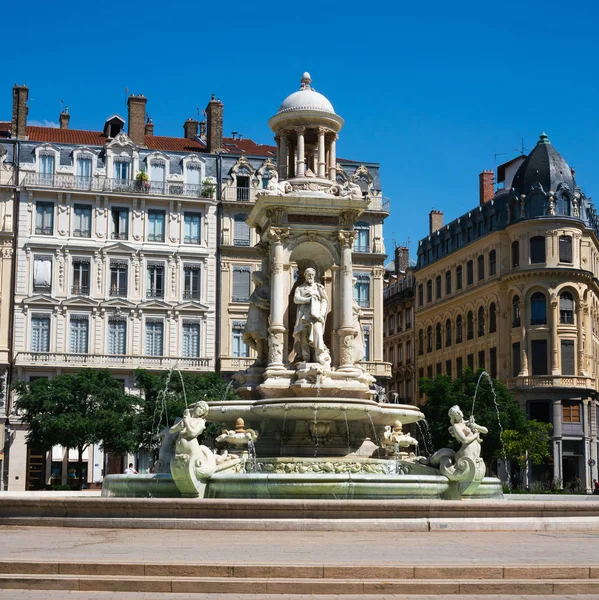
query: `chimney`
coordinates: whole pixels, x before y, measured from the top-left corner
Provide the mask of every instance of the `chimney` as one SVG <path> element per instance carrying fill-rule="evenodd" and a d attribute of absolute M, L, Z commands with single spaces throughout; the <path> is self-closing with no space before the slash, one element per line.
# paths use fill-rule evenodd
<path fill-rule="evenodd" d="M 28 91 L 28 87 L 23 85 L 20 86 L 15 84 L 13 88 L 12 122 L 11 127 L 11 137 L 16 138 L 27 138 L 26 131 L 28 107 L 27 109 Z"/>
<path fill-rule="evenodd" d="M 208 104 L 206 109 L 207 121 L 207 145 L 209 153 L 214 153 L 222 149 L 223 149 L 223 112 L 224 106 L 222 102 L 214 97 L 213 93 L 211 100 Z"/>
<path fill-rule="evenodd" d="M 443 227 L 443 211 L 437 211 L 433 209 L 429 214 L 429 234 L 432 234 Z"/>
<path fill-rule="evenodd" d="M 206 121 L 203 121 L 199 123 L 199 135 L 202 140 L 205 140 L 206 138 Z"/>
<path fill-rule="evenodd" d="M 128 133 L 129 137 L 136 145 L 141 146 L 145 145 L 145 113 L 147 98 L 140 94 L 139 96 L 131 95 L 128 99 Z"/>
<path fill-rule="evenodd" d="M 395 248 L 395 271 L 397 275 L 401 272 L 406 272 L 409 266 L 409 248 L 399 246 Z"/>
<path fill-rule="evenodd" d="M 183 127 L 184 129 L 184 137 L 187 139 L 193 139 L 197 136 L 198 132 L 198 128 L 199 124 L 198 121 L 188 118 L 185 122 Z"/>
<path fill-rule="evenodd" d="M 69 122 L 70 118 L 70 116 L 68 112 L 68 105 L 67 107 L 66 105 L 64 110 L 59 116 L 60 129 L 68 129 Z"/>
<path fill-rule="evenodd" d="M 494 174 L 492 170 L 486 170 L 479 174 L 479 187 L 480 205 L 484 204 L 493 198 L 495 194 L 494 187 Z"/>
<path fill-rule="evenodd" d="M 148 118 L 145 127 L 145 135 L 148 136 L 153 136 L 154 134 L 154 124 L 151 118 L 149 116 Z"/>

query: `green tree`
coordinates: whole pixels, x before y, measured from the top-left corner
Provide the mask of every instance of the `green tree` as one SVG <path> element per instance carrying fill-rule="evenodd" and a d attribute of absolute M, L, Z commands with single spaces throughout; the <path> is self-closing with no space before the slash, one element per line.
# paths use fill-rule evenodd
<path fill-rule="evenodd" d="M 455 380 L 443 375 L 432 378 L 422 378 L 419 382 L 420 388 L 427 398 L 422 410 L 429 425 L 434 450 L 444 447 L 458 448 L 460 444 L 448 434 L 449 421 L 448 410 L 454 405 L 459 405 L 467 419 L 472 411 L 474 395 L 481 371 L 475 373 L 467 367 Z M 521 433 L 526 427 L 526 416 L 503 385 L 498 380 L 493 380 L 493 389 L 487 378 L 482 377 L 473 410 L 476 422 L 488 428 L 489 432 L 483 439 L 481 455 L 489 466 L 494 458 L 502 455 L 501 429 L 510 429 Z"/>
<path fill-rule="evenodd" d="M 172 371 L 157 373 L 153 373 L 140 369 L 135 372 L 136 385 L 141 391 L 140 407 L 138 415 L 136 431 L 136 438 L 138 445 L 148 450 L 157 451 L 158 444 L 154 436 L 162 429 L 173 424 L 175 419 L 182 416 L 186 406 L 202 400 L 211 401 L 232 400 L 237 397 L 231 386 L 217 372 L 195 373 Z M 209 440 L 220 433 L 220 424 L 209 423 L 202 437 L 204 441 Z"/>
<path fill-rule="evenodd" d="M 134 447 L 135 399 L 125 394 L 120 382 L 113 378 L 109 370 L 82 369 L 76 374 L 64 374 L 51 379 L 40 379 L 30 383 L 19 381 L 12 385 L 17 394 L 16 407 L 20 412 L 22 421 L 28 425 L 27 442 L 49 451 L 55 445 L 77 450 L 79 467 L 79 490 L 83 485 L 82 454 L 89 445 L 99 443 L 105 452 L 111 451 L 120 452 L 131 451 Z"/>
<path fill-rule="evenodd" d="M 531 420 L 526 423 L 524 431 L 504 430 L 503 437 L 505 452 L 507 458 L 515 461 L 522 475 L 527 479 L 528 472 L 530 465 L 540 465 L 550 458 L 550 448 L 551 433 L 553 428 L 552 424 L 540 422 L 536 420 Z"/>

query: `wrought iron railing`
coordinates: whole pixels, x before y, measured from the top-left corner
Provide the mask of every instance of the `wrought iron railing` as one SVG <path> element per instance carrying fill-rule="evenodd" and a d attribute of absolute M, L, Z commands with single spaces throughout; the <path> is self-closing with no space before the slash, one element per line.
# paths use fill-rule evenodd
<path fill-rule="evenodd" d="M 71 292 L 75 295 L 88 296 L 90 292 L 90 287 L 88 286 L 74 285 L 73 284 Z"/>
<path fill-rule="evenodd" d="M 262 191 L 256 188 L 246 187 L 234 187 L 224 186 L 222 192 L 222 200 L 226 202 L 248 202 L 255 201 L 257 197 L 257 192 Z"/>
<path fill-rule="evenodd" d="M 99 354 L 86 354 L 39 352 L 19 352 L 15 358 L 15 362 L 20 365 L 43 364 L 50 364 L 58 366 L 102 365 L 108 367 L 117 367 L 169 369 L 173 367 L 183 369 L 212 368 L 212 359 L 203 357 L 181 357 L 147 356 Z"/>
<path fill-rule="evenodd" d="M 194 184 L 188 184 L 180 182 L 162 182 L 142 181 L 126 179 L 116 179 L 101 177 L 81 177 L 68 174 L 50 174 L 28 173 L 23 180 L 23 186 L 44 187 L 99 192 L 108 192 L 155 195 L 192 197 L 214 199 L 216 189 L 214 185 Z"/>

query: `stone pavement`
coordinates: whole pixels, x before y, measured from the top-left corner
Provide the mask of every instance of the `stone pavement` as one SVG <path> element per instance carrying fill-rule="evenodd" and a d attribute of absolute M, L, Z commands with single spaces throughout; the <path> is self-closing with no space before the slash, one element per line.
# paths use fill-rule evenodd
<path fill-rule="evenodd" d="M 445 532 L 439 531 L 423 533 L 354 532 L 206 531 L 132 529 L 102 529 L 4 526 L 0 530 L 2 549 L 1 558 L 5 560 L 120 562 L 126 563 L 143 562 L 213 564 L 294 565 L 488 565 L 503 566 L 526 565 L 599 565 L 599 547 L 597 532 Z"/>

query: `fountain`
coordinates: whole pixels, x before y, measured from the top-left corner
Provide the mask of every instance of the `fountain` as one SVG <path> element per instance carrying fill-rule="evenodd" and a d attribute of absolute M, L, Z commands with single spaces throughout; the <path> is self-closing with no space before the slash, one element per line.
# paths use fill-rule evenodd
<path fill-rule="evenodd" d="M 262 258 L 261 269 L 255 273 L 244 339 L 255 351 L 256 361 L 233 379 L 239 400 L 194 403 L 163 439 L 170 449 L 160 454 L 170 458 L 170 473 L 180 495 L 210 498 L 428 498 L 495 497 L 502 495 L 500 480 L 485 477 L 484 463 L 480 457 L 480 442 L 487 429 L 450 413 L 452 434 L 463 446 L 457 453 L 446 448 L 427 457 L 419 455 L 417 441 L 402 429 L 425 419 L 417 406 L 389 403 L 371 373 L 384 373 L 381 336 L 372 341 L 375 359 L 366 370 L 362 362 L 365 352 L 362 308 L 354 298 L 354 269 L 370 270 L 375 284 L 381 286 L 382 264 L 354 264 L 353 249 L 356 233 L 354 226 L 372 201 L 351 178 L 339 184 L 336 177 L 335 141 L 343 122 L 326 99 L 311 88 L 309 74 L 304 74 L 301 90 L 290 96 L 268 123 L 279 141 L 279 169 L 271 175 L 267 188 L 259 191 L 247 221 L 259 234 L 258 250 Z M 195 438 L 208 421 L 222 423 L 227 427 L 216 443 L 232 449 L 218 453 L 198 444 Z M 106 477 L 103 495 L 111 495 L 111 477 Z M 383 308 L 377 305 L 369 318 L 375 322 Z"/>

